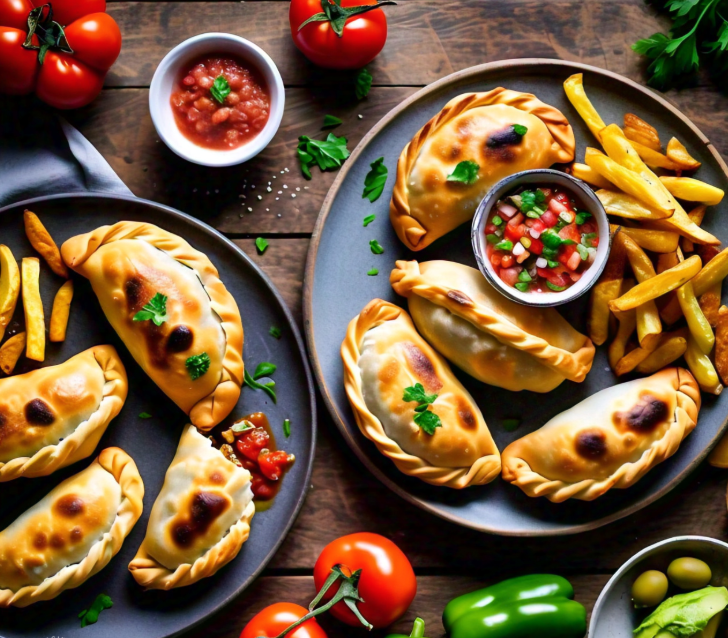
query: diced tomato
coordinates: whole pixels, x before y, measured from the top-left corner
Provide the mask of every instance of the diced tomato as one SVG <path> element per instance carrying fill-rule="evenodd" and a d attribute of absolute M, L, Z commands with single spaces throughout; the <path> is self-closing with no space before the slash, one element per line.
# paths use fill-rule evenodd
<path fill-rule="evenodd" d="M 531 238 L 531 243 L 529 249 L 530 252 L 538 255 L 542 254 L 543 248 L 543 242 L 539 239 Z"/>
<path fill-rule="evenodd" d="M 577 270 L 581 263 L 581 257 L 578 252 L 574 251 L 574 253 L 570 256 L 566 265 L 570 270 L 575 271 Z"/>
<path fill-rule="evenodd" d="M 567 265 L 574 254 L 578 254 L 574 245 L 565 245 L 560 248 L 558 255 L 557 260 L 565 266 Z"/>
<path fill-rule="evenodd" d="M 508 221 L 508 225 L 515 226 L 522 224 L 525 218 L 523 214 L 519 212 L 518 214 L 513 217 Z"/>
<path fill-rule="evenodd" d="M 490 223 L 488 224 L 487 224 L 484 231 L 486 235 L 490 234 L 494 234 L 498 229 L 498 227 L 494 224 Z"/>
<path fill-rule="evenodd" d="M 506 239 L 510 240 L 515 243 L 522 237 L 525 235 L 525 230 L 526 228 L 524 224 L 522 224 L 515 226 L 508 224 L 505 229 L 504 236 Z"/>
<path fill-rule="evenodd" d="M 555 197 L 550 200 L 548 210 L 552 212 L 556 215 L 558 215 L 563 212 L 568 212 L 568 208 Z"/>
<path fill-rule="evenodd" d="M 268 447 L 270 439 L 269 434 L 262 428 L 256 428 L 245 431 L 236 441 L 236 446 L 238 451 L 247 458 L 253 460 L 257 460 L 262 449 Z"/>
<path fill-rule="evenodd" d="M 598 247 L 599 243 L 599 238 L 598 236 L 591 239 L 591 247 L 595 247 L 594 248 Z"/>
<path fill-rule="evenodd" d="M 568 210 L 573 211 L 573 205 L 569 197 L 564 193 L 558 193 L 552 197 L 552 201 L 557 200 L 561 204 Z"/>
<path fill-rule="evenodd" d="M 573 272 L 569 274 L 569 275 L 573 283 L 578 282 L 581 277 L 583 273 Z"/>
<path fill-rule="evenodd" d="M 540 188 L 537 190 L 539 190 L 544 193 L 545 198 L 547 199 L 550 197 L 551 197 L 552 190 L 549 188 Z"/>
<path fill-rule="evenodd" d="M 541 219 L 530 220 L 534 223 L 531 224 L 532 229 L 540 233 L 544 231 L 547 227 L 545 223 L 544 223 L 542 219 Z"/>
<path fill-rule="evenodd" d="M 546 279 L 554 285 L 559 286 L 565 286 L 569 284 L 570 280 L 568 277 L 562 274 L 564 272 L 563 268 L 550 269 L 538 268 L 536 273 L 540 276 Z"/>
<path fill-rule="evenodd" d="M 555 215 L 548 209 L 542 216 L 541 214 L 540 220 L 545 226 L 549 228 L 554 227 L 558 223 L 558 219 L 557 215 Z"/>
<path fill-rule="evenodd" d="M 559 235 L 562 239 L 569 240 L 579 243 L 581 239 L 581 235 L 576 225 L 573 223 L 565 226 L 559 231 Z"/>
<path fill-rule="evenodd" d="M 491 254 L 490 258 L 491 264 L 495 267 L 500 267 L 503 254 L 503 253 L 499 251 L 495 251 Z"/>
<path fill-rule="evenodd" d="M 510 254 L 503 254 L 501 261 L 501 266 L 505 269 L 510 268 L 514 263 L 514 259 L 512 255 Z"/>
<path fill-rule="evenodd" d="M 508 285 L 514 287 L 518 280 L 518 276 L 522 269 L 518 267 L 509 267 L 501 269 L 499 274 L 502 280 Z"/>
<path fill-rule="evenodd" d="M 591 221 L 587 221 L 579 227 L 580 232 L 584 234 L 588 234 L 593 233 L 597 231 L 597 227 L 595 223 Z"/>
<path fill-rule="evenodd" d="M 280 478 L 290 462 L 289 455 L 280 449 L 279 451 L 264 453 L 258 457 L 258 463 L 262 474 L 270 480 L 276 481 Z"/>
<path fill-rule="evenodd" d="M 274 481 L 267 479 L 260 474 L 256 473 L 252 473 L 251 488 L 256 499 L 261 500 L 270 500 L 276 495 L 277 487 Z"/>

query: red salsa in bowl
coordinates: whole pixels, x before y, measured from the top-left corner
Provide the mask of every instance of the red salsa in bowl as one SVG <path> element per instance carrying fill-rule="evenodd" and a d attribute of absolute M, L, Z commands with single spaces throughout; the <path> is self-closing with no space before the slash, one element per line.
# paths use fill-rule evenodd
<path fill-rule="evenodd" d="M 184 71 L 173 89 L 170 99 L 177 127 L 186 138 L 201 147 L 219 150 L 228 150 L 240 147 L 258 135 L 266 125 L 270 112 L 270 95 L 263 81 L 254 70 L 233 57 L 221 55 L 207 55 L 184 67 Z"/>
<path fill-rule="evenodd" d="M 529 184 L 517 188 L 497 201 L 485 223 L 486 255 L 495 273 L 505 284 L 522 292 L 561 292 L 573 286 L 595 262 L 600 238 L 597 222 L 574 193 L 560 186 L 540 186 Z"/>

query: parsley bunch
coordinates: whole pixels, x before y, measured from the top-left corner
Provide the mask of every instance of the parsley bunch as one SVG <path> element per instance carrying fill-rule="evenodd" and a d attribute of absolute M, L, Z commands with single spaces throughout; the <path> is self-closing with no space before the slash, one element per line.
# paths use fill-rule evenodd
<path fill-rule="evenodd" d="M 416 401 L 418 405 L 415 410 L 414 422 L 425 432 L 430 435 L 434 434 L 436 428 L 443 426 L 440 417 L 432 411 L 428 409 L 433 402 L 437 399 L 438 394 L 427 394 L 422 384 L 416 383 L 415 385 L 404 389 L 403 401 L 408 402 Z"/>
<path fill-rule="evenodd" d="M 316 165 L 323 171 L 339 168 L 345 160 L 351 155 L 347 147 L 347 140 L 344 136 L 338 137 L 333 133 L 329 133 L 326 140 L 314 140 L 306 136 L 300 136 L 297 150 L 302 172 L 306 179 L 312 179 L 310 170 L 313 165 Z"/>
<path fill-rule="evenodd" d="M 670 13 L 673 21 L 669 34 L 655 33 L 651 37 L 640 40 L 633 45 L 633 50 L 651 59 L 649 84 L 659 89 L 666 89 L 673 85 L 680 79 L 693 74 L 697 71 L 702 61 L 707 61 L 718 76 L 728 73 L 728 0 L 658 0 L 654 2 Z"/>

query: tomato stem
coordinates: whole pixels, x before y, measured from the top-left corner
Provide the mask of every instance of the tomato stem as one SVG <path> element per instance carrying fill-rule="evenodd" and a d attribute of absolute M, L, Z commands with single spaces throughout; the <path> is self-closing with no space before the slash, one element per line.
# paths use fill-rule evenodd
<path fill-rule="evenodd" d="M 314 22 L 323 22 L 328 21 L 338 37 L 343 37 L 344 26 L 347 20 L 351 17 L 362 14 L 386 5 L 396 5 L 397 3 L 393 0 L 379 0 L 374 4 L 369 4 L 346 7 L 341 7 L 341 0 L 321 0 L 322 12 L 316 14 L 310 17 L 301 24 L 298 28 L 299 31 L 308 24 Z"/>
<path fill-rule="evenodd" d="M 42 65 L 49 49 L 57 50 L 72 54 L 73 52 L 67 40 L 63 26 L 53 20 L 53 12 L 51 2 L 31 10 L 28 16 L 28 31 L 26 39 L 22 46 L 30 50 L 38 50 L 38 62 Z M 33 44 L 34 35 L 39 40 L 39 45 Z"/>

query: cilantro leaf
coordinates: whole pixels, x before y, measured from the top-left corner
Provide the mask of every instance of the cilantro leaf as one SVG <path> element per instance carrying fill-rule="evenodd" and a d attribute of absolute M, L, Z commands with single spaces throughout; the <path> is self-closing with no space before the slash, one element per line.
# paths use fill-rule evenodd
<path fill-rule="evenodd" d="M 413 421 L 423 430 L 423 431 L 430 435 L 434 434 L 437 427 L 442 427 L 442 423 L 440 417 L 432 411 L 425 411 L 415 414 Z"/>
<path fill-rule="evenodd" d="M 157 292 L 148 303 L 143 306 L 141 310 L 134 315 L 133 322 L 152 320 L 155 325 L 160 326 L 168 319 L 166 308 L 166 304 L 168 297 Z"/>
<path fill-rule="evenodd" d="M 221 104 L 223 104 L 226 98 L 231 92 L 231 88 L 226 78 L 222 74 L 215 79 L 210 91 L 214 99 Z"/>
<path fill-rule="evenodd" d="M 376 215 L 372 214 L 367 216 L 363 219 L 363 227 L 366 227 L 376 219 Z"/>
<path fill-rule="evenodd" d="M 374 276 L 378 275 L 378 269 L 374 268 L 373 268 L 368 271 L 367 270 L 367 275 L 370 276 Z"/>
<path fill-rule="evenodd" d="M 291 434 L 291 422 L 288 418 L 283 421 L 283 430 L 285 438 L 289 438 Z"/>
<path fill-rule="evenodd" d="M 269 376 L 275 372 L 277 368 L 275 364 L 268 362 L 262 362 L 257 366 L 252 379 L 257 380 L 262 377 Z"/>
<path fill-rule="evenodd" d="M 371 251 L 374 254 L 382 254 L 384 253 L 384 249 L 376 239 L 375 240 L 371 240 L 369 243 Z"/>
<path fill-rule="evenodd" d="M 262 237 L 259 237 L 255 239 L 255 244 L 259 252 L 262 254 L 265 252 L 269 245 L 269 243 L 266 239 Z"/>
<path fill-rule="evenodd" d="M 361 100 L 366 97 L 371 89 L 373 78 L 369 71 L 365 67 L 358 72 L 355 82 L 355 91 L 357 99 Z"/>
<path fill-rule="evenodd" d="M 205 374 L 209 369 L 211 362 L 209 355 L 205 352 L 200 354 L 191 356 L 186 360 L 185 365 L 192 381 L 196 380 Z"/>
<path fill-rule="evenodd" d="M 114 605 L 112 600 L 107 594 L 99 594 L 91 605 L 87 610 L 83 610 L 78 616 L 81 621 L 81 627 L 83 628 L 98 621 L 99 616 L 102 611 L 110 608 Z"/>
<path fill-rule="evenodd" d="M 416 401 L 420 404 L 430 404 L 434 402 L 438 395 L 436 394 L 432 394 L 428 395 L 425 391 L 424 386 L 420 383 L 416 383 L 415 385 L 404 389 L 403 400 L 406 402 Z"/>
<path fill-rule="evenodd" d="M 534 207 L 541 206 L 545 203 L 545 194 L 539 188 L 534 191 L 524 191 L 520 193 L 520 203 L 519 207 L 522 212 L 528 212 L 534 209 Z"/>
<path fill-rule="evenodd" d="M 300 136 L 297 151 L 303 175 L 307 179 L 311 179 L 310 167 L 316 164 L 322 172 L 328 170 L 339 168 L 344 160 L 351 154 L 347 148 L 347 138 L 339 137 L 330 132 L 325 140 L 314 140 L 306 136 Z"/>
<path fill-rule="evenodd" d="M 246 419 L 244 419 L 236 423 L 231 426 L 232 431 L 238 433 L 244 432 L 253 429 L 255 429 L 255 425 L 250 421 Z"/>
<path fill-rule="evenodd" d="M 452 173 L 447 177 L 447 181 L 464 183 L 470 185 L 475 183 L 478 178 L 479 165 L 472 161 L 466 160 L 458 163 Z"/>
<path fill-rule="evenodd" d="M 150 412 L 143 411 L 137 416 L 142 419 L 147 419 L 152 418 L 152 414 L 148 413 Z"/>
<path fill-rule="evenodd" d="M 575 221 L 576 225 L 583 225 L 588 219 L 592 217 L 591 213 L 584 211 L 579 211 L 575 217 Z"/>
<path fill-rule="evenodd" d="M 277 397 L 274 389 L 275 385 L 275 381 L 268 384 L 262 384 L 255 380 L 250 374 L 247 367 L 244 368 L 244 382 L 249 388 L 265 391 L 276 404 L 277 402 Z"/>
<path fill-rule="evenodd" d="M 282 332 L 280 328 L 276 326 L 271 326 L 269 330 L 269 335 L 277 339 L 280 339 L 282 335 Z"/>
<path fill-rule="evenodd" d="M 342 120 L 339 118 L 332 115 L 326 114 L 324 118 L 322 129 L 330 128 L 338 126 L 342 124 Z"/>
<path fill-rule="evenodd" d="M 362 198 L 367 198 L 372 203 L 380 197 L 383 191 L 388 175 L 388 171 L 387 167 L 383 165 L 383 157 L 380 157 L 370 164 L 370 169 L 365 178 Z"/>

